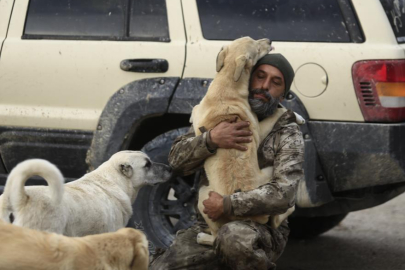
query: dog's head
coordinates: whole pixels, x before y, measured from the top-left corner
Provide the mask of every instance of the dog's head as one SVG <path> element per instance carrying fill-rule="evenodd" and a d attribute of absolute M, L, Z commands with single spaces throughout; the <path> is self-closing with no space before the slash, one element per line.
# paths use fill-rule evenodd
<path fill-rule="evenodd" d="M 224 66 L 236 66 L 233 74 L 233 78 L 235 82 L 239 81 L 239 80 L 245 70 L 245 74 L 250 75 L 251 70 L 258 60 L 270 52 L 272 48 L 270 40 L 268 39 L 253 40 L 252 38 L 248 37 L 244 37 L 235 40 L 227 46 L 224 46 L 219 53 L 217 57 L 216 69 L 218 73 Z"/>
<path fill-rule="evenodd" d="M 153 185 L 161 183 L 168 181 L 171 177 L 171 168 L 164 164 L 152 162 L 148 156 L 144 153 L 139 151 L 120 151 L 113 155 L 110 160 L 115 169 L 126 178 L 130 179 L 134 187 L 135 188 L 139 188 L 145 185 Z"/>

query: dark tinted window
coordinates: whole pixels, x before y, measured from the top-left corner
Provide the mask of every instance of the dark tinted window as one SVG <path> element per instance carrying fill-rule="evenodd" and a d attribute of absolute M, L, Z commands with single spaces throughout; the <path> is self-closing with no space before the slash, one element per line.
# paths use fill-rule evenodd
<path fill-rule="evenodd" d="M 380 0 L 389 20 L 398 42 L 401 43 L 405 43 L 405 3 L 404 1 L 394 0 Z"/>
<path fill-rule="evenodd" d="M 29 35 L 58 36 L 87 36 L 110 37 L 119 37 L 124 35 L 125 31 L 124 24 L 125 20 L 123 2 L 119 0 L 31 0 L 29 6 L 25 30 L 24 34 Z"/>
<path fill-rule="evenodd" d="M 168 23 L 167 18 L 166 5 L 165 0 L 133 0 L 131 4 L 131 15 L 129 31 L 129 37 L 135 37 L 139 39 L 144 39 L 149 40 L 154 38 L 158 38 L 162 41 L 167 41 L 169 38 Z"/>
<path fill-rule="evenodd" d="M 343 17 L 340 6 L 342 1 L 334 0 L 197 0 L 201 23 L 204 37 L 210 40 L 232 40 L 244 36 L 248 36 L 257 39 L 266 37 L 276 41 L 303 41 L 326 42 L 352 42 L 346 25 L 346 21 Z"/>
<path fill-rule="evenodd" d="M 165 41 L 170 41 L 169 36 L 166 6 L 165 0 L 31 0 L 29 6 L 23 38 L 43 38 L 66 39 L 103 39 Z"/>

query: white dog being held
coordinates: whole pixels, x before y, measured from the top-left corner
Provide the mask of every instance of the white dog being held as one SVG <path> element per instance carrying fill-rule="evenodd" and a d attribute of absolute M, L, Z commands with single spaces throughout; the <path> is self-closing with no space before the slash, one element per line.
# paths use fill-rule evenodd
<path fill-rule="evenodd" d="M 53 232 L 70 236 L 82 236 L 115 231 L 126 226 L 132 214 L 132 206 L 141 187 L 147 185 L 152 185 L 167 181 L 171 176 L 170 168 L 163 164 L 151 162 L 147 155 L 138 151 L 122 151 L 115 154 L 95 170 L 74 181 L 64 185 L 64 179 L 59 169 L 48 161 L 37 159 L 28 160 L 20 163 L 13 169 L 8 177 L 3 195 L 0 198 L 0 216 L 3 221 L 10 222 L 10 213 L 14 216 L 13 224 L 43 231 Z M 40 176 L 46 180 L 49 186 L 23 186 L 28 178 L 36 175 Z"/>
<path fill-rule="evenodd" d="M 285 110 L 279 110 L 270 117 L 259 123 L 257 116 L 252 111 L 248 101 L 249 90 L 248 90 L 251 71 L 257 61 L 272 50 L 271 43 L 268 39 L 254 40 L 248 37 L 244 37 L 234 41 L 221 50 L 217 58 L 217 74 L 201 102 L 193 108 L 191 120 L 197 136 L 201 134 L 200 127 L 204 127 L 207 131 L 223 121 L 231 121 L 235 118 L 239 121 L 250 121 L 250 130 L 253 134 L 252 142 L 245 145 L 248 149 L 244 151 L 233 149 L 218 149 L 215 155 L 206 159 L 204 166 L 210 186 L 201 186 L 199 193 L 198 207 L 211 231 L 212 237 L 202 234 L 198 235 L 198 242 L 204 244 L 212 244 L 219 228 L 224 224 L 237 218 L 223 218 L 214 222 L 203 213 L 204 206 L 202 202 L 209 197 L 209 192 L 214 191 L 222 195 L 231 195 L 237 190 L 247 191 L 269 182 L 273 172 L 272 167 L 265 168 L 260 171 L 257 155 L 257 150 L 260 143 L 272 129 L 275 123 Z M 273 217 L 271 223 L 273 227 L 277 227 L 285 217 L 294 210 L 290 209 L 286 215 Z M 268 222 L 269 215 L 249 217 L 250 219 L 263 224 Z"/>

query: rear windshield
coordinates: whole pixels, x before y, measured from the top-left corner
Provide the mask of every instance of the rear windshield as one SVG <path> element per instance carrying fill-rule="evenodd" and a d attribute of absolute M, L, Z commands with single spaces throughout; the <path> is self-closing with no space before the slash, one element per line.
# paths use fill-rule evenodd
<path fill-rule="evenodd" d="M 405 43 L 405 1 L 401 0 L 380 0 L 381 3 L 385 11 L 392 28 L 395 35 L 399 43 Z"/>
<path fill-rule="evenodd" d="M 232 40 L 244 36 L 249 36 L 255 39 L 264 38 L 269 38 L 274 41 L 296 41 L 319 42 L 362 42 L 363 38 L 352 8 L 350 1 L 346 0 L 197 0 L 198 8 L 201 21 L 201 25 L 204 37 L 209 40 Z M 353 30 L 354 28 L 356 33 L 349 33 Z"/>

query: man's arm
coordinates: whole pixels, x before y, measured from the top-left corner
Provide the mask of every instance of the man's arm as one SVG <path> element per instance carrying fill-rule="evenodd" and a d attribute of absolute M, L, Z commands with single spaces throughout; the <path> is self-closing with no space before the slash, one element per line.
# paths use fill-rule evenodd
<path fill-rule="evenodd" d="M 295 203 L 296 192 L 299 181 L 304 179 L 304 173 L 302 168 L 304 151 L 304 143 L 301 132 L 297 126 L 289 128 L 281 133 L 280 140 L 276 152 L 274 163 L 274 175 L 272 181 L 254 190 L 243 192 L 238 192 L 224 198 L 224 206 L 225 214 L 229 215 L 244 216 L 250 216 L 266 214 L 267 215 L 278 215 L 286 212 L 288 208 L 292 207 Z"/>
<path fill-rule="evenodd" d="M 247 143 L 251 142 L 251 131 L 247 130 L 249 123 L 244 121 L 236 122 L 222 122 L 212 129 L 213 130 L 203 132 L 200 136 L 195 136 L 193 127 L 191 127 L 188 133 L 176 139 L 173 144 L 168 158 L 170 166 L 179 174 L 184 175 L 189 175 L 195 172 L 203 166 L 205 159 L 215 154 L 217 148 L 232 148 L 244 151 L 248 149 L 240 143 Z"/>
<path fill-rule="evenodd" d="M 171 148 L 168 159 L 170 165 L 177 174 L 184 175 L 189 175 L 195 172 L 203 166 L 205 159 L 215 154 L 216 152 L 216 147 L 210 142 L 209 133 L 207 131 L 196 137 L 192 126 L 191 127 L 187 134 L 179 137 L 175 140 Z"/>

